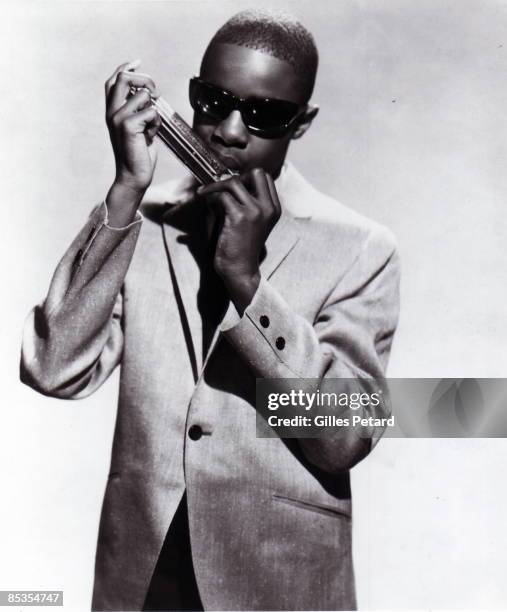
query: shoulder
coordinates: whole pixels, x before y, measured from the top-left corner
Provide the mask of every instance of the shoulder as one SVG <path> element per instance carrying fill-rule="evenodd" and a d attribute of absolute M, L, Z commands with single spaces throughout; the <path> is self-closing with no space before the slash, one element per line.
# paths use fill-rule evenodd
<path fill-rule="evenodd" d="M 392 231 L 383 225 L 355 211 L 334 198 L 320 191 L 298 172 L 290 163 L 284 178 L 282 206 L 286 207 L 291 214 L 297 218 L 307 219 L 304 225 L 307 233 L 315 236 L 320 242 L 324 239 L 329 244 L 337 245 L 340 251 L 354 252 L 356 256 L 362 251 L 375 252 L 379 251 L 387 257 L 397 250 L 397 241 Z"/>

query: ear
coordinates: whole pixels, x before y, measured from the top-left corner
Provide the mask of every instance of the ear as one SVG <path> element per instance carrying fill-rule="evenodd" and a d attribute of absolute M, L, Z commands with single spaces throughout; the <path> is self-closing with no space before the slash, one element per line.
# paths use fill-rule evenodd
<path fill-rule="evenodd" d="M 300 118 L 299 118 L 297 126 L 292 136 L 292 139 L 297 139 L 301 137 L 307 131 L 311 124 L 313 120 L 319 112 L 319 107 L 316 105 L 308 105 L 306 109 Z"/>

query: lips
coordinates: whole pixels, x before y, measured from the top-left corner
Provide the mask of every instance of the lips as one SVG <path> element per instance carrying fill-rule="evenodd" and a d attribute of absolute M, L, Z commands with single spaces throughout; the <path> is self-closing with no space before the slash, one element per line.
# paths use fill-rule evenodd
<path fill-rule="evenodd" d="M 224 165 L 229 169 L 235 172 L 238 172 L 242 170 L 242 163 L 233 156 L 218 150 L 216 148 L 212 148 L 213 152 Z"/>

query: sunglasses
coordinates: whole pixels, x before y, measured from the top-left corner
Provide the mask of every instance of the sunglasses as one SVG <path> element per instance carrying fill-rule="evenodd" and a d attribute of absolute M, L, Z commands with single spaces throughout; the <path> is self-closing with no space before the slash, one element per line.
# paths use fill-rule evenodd
<path fill-rule="evenodd" d="M 189 90 L 190 104 L 195 112 L 211 118 L 216 121 L 221 121 L 225 119 L 235 110 L 239 110 L 243 122 L 249 131 L 255 135 L 264 138 L 279 138 L 286 135 L 306 110 L 306 105 L 302 108 L 298 104 L 278 99 L 256 97 L 240 98 L 228 91 L 222 89 L 197 77 L 190 79 Z"/>

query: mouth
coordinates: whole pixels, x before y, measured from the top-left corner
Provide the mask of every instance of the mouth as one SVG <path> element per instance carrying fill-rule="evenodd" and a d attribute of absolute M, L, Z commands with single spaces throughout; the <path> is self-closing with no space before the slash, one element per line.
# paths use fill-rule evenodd
<path fill-rule="evenodd" d="M 237 158 L 222 151 L 218 150 L 214 147 L 212 147 L 212 151 L 221 162 L 230 170 L 237 172 L 241 172 L 243 165 Z"/>

